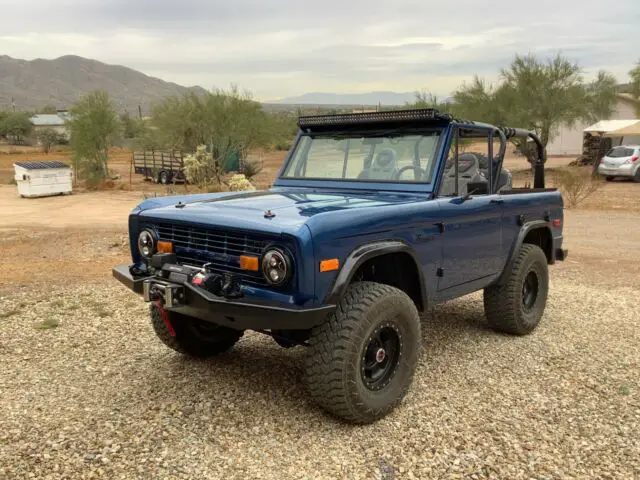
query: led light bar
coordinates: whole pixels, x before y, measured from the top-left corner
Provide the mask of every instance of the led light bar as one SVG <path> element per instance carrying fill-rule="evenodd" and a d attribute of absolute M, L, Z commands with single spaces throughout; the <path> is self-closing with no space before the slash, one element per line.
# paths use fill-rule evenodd
<path fill-rule="evenodd" d="M 319 126 L 347 125 L 373 123 L 376 122 L 399 122 L 416 121 L 433 120 L 437 119 L 442 120 L 451 120 L 450 115 L 441 115 L 437 109 L 429 108 L 427 109 L 419 109 L 358 113 L 308 116 L 301 116 L 298 120 L 298 124 L 300 128 Z"/>

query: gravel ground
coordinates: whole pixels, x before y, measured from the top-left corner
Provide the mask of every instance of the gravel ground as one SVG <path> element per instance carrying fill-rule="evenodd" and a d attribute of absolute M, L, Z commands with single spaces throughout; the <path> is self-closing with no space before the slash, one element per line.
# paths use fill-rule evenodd
<path fill-rule="evenodd" d="M 484 328 L 481 296 L 473 295 L 441 306 L 425 319 L 424 353 L 413 387 L 401 408 L 374 426 L 345 426 L 308 403 L 301 381 L 301 349 L 281 350 L 269 338 L 249 333 L 230 354 L 203 362 L 184 358 L 163 347 L 154 337 L 144 303 L 112 282 L 76 287 L 57 287 L 38 298 L 21 291 L 0 299 L 0 356 L 3 366 L 0 380 L 3 414 L 0 418 L 0 477 L 9 478 L 462 478 L 638 478 L 640 474 L 640 346 L 640 309 L 637 289 L 622 287 L 601 291 L 564 278 L 571 267 L 555 267 L 550 299 L 542 326 L 530 337 L 516 338 L 495 334 Z"/>
<path fill-rule="evenodd" d="M 566 229 L 570 260 L 551 268 L 551 293 L 543 322 L 533 335 L 518 339 L 488 331 L 484 323 L 481 295 L 476 294 L 445 304 L 424 318 L 424 352 L 412 389 L 399 409 L 375 425 L 358 427 L 341 424 L 309 403 L 301 382 L 303 348 L 284 350 L 260 334 L 247 334 L 229 354 L 212 360 L 188 360 L 162 346 L 153 334 L 144 302 L 108 277 L 108 266 L 126 259 L 122 231 L 40 230 L 35 234 L 19 229 L 0 230 L 0 362 L 0 479 L 46 478 L 295 479 L 489 478 L 512 479 L 601 478 L 640 479 L 640 311 L 637 264 L 628 261 L 640 235 L 640 225 L 635 214 L 567 212 Z M 18 269 L 22 273 L 17 282 L 9 280 Z"/>

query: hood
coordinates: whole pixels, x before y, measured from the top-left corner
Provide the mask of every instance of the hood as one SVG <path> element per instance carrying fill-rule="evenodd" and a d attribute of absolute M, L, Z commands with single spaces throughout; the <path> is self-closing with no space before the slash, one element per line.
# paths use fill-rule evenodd
<path fill-rule="evenodd" d="M 191 223 L 228 226 L 234 228 L 266 231 L 272 233 L 294 232 L 313 217 L 334 212 L 376 207 L 402 203 L 409 203 L 425 199 L 424 195 L 398 193 L 356 192 L 335 192 L 312 189 L 283 188 L 254 192 L 228 192 L 220 194 L 197 195 L 174 197 L 162 197 L 149 200 L 138 206 L 139 216 Z"/>

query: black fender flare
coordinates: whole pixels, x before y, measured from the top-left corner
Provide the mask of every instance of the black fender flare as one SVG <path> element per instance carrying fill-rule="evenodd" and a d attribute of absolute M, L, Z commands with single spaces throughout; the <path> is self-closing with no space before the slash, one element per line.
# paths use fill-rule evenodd
<path fill-rule="evenodd" d="M 348 256 L 338 274 L 329 293 L 326 298 L 325 304 L 338 305 L 346 291 L 352 280 L 353 276 L 360 266 L 370 259 L 392 253 L 407 253 L 412 259 L 418 272 L 420 283 L 420 294 L 423 307 L 427 305 L 424 279 L 423 274 L 418 257 L 410 246 L 400 241 L 380 241 L 364 244 L 354 249 Z"/>
<path fill-rule="evenodd" d="M 553 236 L 550 222 L 545 220 L 536 220 L 525 223 L 522 227 L 510 251 L 508 259 L 502 272 L 495 284 L 505 284 L 512 269 L 515 258 L 523 244 L 528 233 L 538 229 L 545 229 L 548 231 L 553 243 Z M 552 244 L 551 253 L 551 258 L 549 262 L 551 264 L 555 263 L 555 249 Z"/>

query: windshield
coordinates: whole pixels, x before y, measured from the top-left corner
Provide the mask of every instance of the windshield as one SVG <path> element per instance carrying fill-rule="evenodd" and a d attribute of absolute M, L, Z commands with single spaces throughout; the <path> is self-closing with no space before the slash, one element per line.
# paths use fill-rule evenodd
<path fill-rule="evenodd" d="M 313 134 L 301 136 L 289 163 L 282 174 L 283 178 L 362 181 L 431 183 L 437 148 L 440 135 L 439 130 L 425 133 L 396 133 L 377 136 Z"/>

